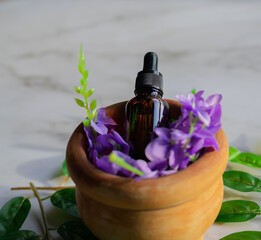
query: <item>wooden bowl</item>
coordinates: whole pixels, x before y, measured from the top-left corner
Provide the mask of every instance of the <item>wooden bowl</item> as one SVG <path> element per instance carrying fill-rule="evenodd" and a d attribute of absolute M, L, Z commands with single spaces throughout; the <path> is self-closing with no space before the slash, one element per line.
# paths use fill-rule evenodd
<path fill-rule="evenodd" d="M 68 169 L 71 176 L 76 185 L 76 195 L 77 203 L 82 219 L 90 230 L 101 240 L 202 240 L 205 232 L 212 224 L 216 218 L 221 207 L 223 196 L 223 186 L 222 175 L 226 167 L 228 158 L 228 145 L 226 137 L 221 128 L 215 136 L 219 145 L 219 151 L 215 151 L 210 149 L 206 149 L 203 155 L 194 163 L 185 169 L 174 174 L 154 179 L 148 179 L 140 181 L 108 174 L 94 167 L 87 157 L 86 150 L 86 137 L 81 123 L 73 133 L 68 143 L 66 156 Z M 119 124 L 118 131 L 123 134 L 124 112 L 126 102 L 122 102 L 106 107 L 106 114 L 113 118 Z M 169 104 L 171 117 L 177 119 L 180 114 L 180 106 L 178 102 L 171 100 L 167 100 Z"/>

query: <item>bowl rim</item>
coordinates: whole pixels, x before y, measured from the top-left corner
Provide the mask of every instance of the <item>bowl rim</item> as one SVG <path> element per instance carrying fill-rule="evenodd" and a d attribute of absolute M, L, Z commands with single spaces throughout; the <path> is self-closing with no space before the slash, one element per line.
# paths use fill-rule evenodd
<path fill-rule="evenodd" d="M 192 199 L 208 189 L 220 179 L 226 167 L 228 158 L 228 145 L 226 137 L 222 128 L 217 132 L 216 137 L 219 147 L 218 151 L 207 149 L 201 157 L 195 162 L 186 168 L 176 173 L 170 175 L 157 178 L 146 179 L 139 181 L 132 179 L 109 174 L 98 169 L 89 161 L 87 157 L 85 144 L 86 138 L 82 122 L 74 131 L 67 145 L 66 158 L 68 169 L 71 176 L 81 194 L 89 197 L 104 204 L 119 208 L 141 210 L 156 209 L 170 207 Z M 123 109 L 126 102 L 124 101 L 106 107 L 106 113 L 110 116 L 117 113 L 117 109 Z M 167 100 L 171 108 L 179 108 L 180 104 L 176 101 L 172 100 Z"/>

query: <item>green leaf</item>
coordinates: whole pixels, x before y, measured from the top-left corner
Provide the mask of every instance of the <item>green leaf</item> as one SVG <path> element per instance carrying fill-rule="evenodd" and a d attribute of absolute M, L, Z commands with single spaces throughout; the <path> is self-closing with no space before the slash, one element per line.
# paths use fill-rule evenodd
<path fill-rule="evenodd" d="M 83 88 L 80 90 L 80 94 L 84 97 L 85 97 L 85 93 L 86 94 L 84 89 Z"/>
<path fill-rule="evenodd" d="M 84 72 L 85 64 L 79 64 L 78 67 L 79 72 L 83 74 Z"/>
<path fill-rule="evenodd" d="M 97 105 L 97 101 L 95 100 L 93 100 L 90 104 L 90 110 L 94 110 L 95 109 Z"/>
<path fill-rule="evenodd" d="M 98 110 L 94 109 L 91 114 L 91 119 L 94 119 L 96 117 L 97 111 Z"/>
<path fill-rule="evenodd" d="M 84 79 L 80 79 L 80 82 L 81 86 L 85 86 L 84 85 L 85 80 Z"/>
<path fill-rule="evenodd" d="M 76 103 L 81 107 L 84 107 L 85 105 L 83 101 L 77 98 L 75 98 Z"/>
<path fill-rule="evenodd" d="M 89 127 L 91 124 L 89 119 L 85 119 L 84 118 L 83 123 L 85 127 Z"/>
<path fill-rule="evenodd" d="M 84 55 L 82 51 L 82 46 L 80 46 L 79 55 L 79 61 L 78 66 L 79 72 L 83 74 L 84 73 L 85 65 L 85 59 Z"/>
<path fill-rule="evenodd" d="M 82 75 L 83 75 L 83 78 L 86 79 L 88 78 L 88 70 L 85 70 Z"/>
<path fill-rule="evenodd" d="M 194 96 L 196 93 L 196 89 L 194 87 L 191 92 Z"/>
<path fill-rule="evenodd" d="M 231 146 L 229 148 L 229 161 L 238 156 L 241 152 L 237 149 Z"/>
<path fill-rule="evenodd" d="M 259 231 L 241 231 L 243 232 L 239 232 L 233 233 L 222 238 L 219 240 L 261 240 L 261 232 Z"/>
<path fill-rule="evenodd" d="M 261 168 L 261 156 L 255 155 L 257 154 L 249 153 L 240 153 L 229 161 L 234 162 L 242 164 L 250 167 L 257 168 Z"/>
<path fill-rule="evenodd" d="M 240 200 L 231 200 L 233 201 L 229 201 L 223 202 L 221 209 L 218 216 L 216 220 L 216 222 L 242 222 L 247 221 L 255 217 L 261 213 L 261 210 L 258 204 L 254 202 L 250 201 Z"/>
<path fill-rule="evenodd" d="M 78 217 L 80 217 L 76 203 L 75 193 L 75 189 L 63 189 L 54 193 L 51 197 L 51 203 L 55 206 L 59 208 L 65 212 L 71 215 Z"/>
<path fill-rule="evenodd" d="M 81 87 L 74 87 L 75 91 L 78 93 L 82 92 L 81 91 Z"/>
<path fill-rule="evenodd" d="M 90 230 L 86 227 L 82 221 L 83 220 L 75 220 L 77 221 L 73 221 L 67 222 L 63 224 L 58 228 L 58 232 L 61 237 L 65 240 L 87 240 L 85 239 L 92 240 L 98 240 L 98 238 L 93 235 Z"/>
<path fill-rule="evenodd" d="M 64 159 L 62 167 L 62 170 L 64 175 L 69 176 L 69 174 L 66 163 L 66 159 Z"/>
<path fill-rule="evenodd" d="M 93 94 L 94 90 L 94 88 L 90 89 L 87 93 L 87 98 L 91 96 Z"/>
<path fill-rule="evenodd" d="M 223 178 L 224 184 L 225 186 L 229 187 L 238 191 L 245 192 L 261 192 L 261 180 L 248 173 L 240 171 L 228 171 L 223 174 Z"/>
<path fill-rule="evenodd" d="M 79 54 L 78 58 L 79 56 L 78 63 L 79 64 L 83 63 L 81 62 L 84 61 L 84 55 L 82 51 L 82 45 L 80 45 Z"/>
<path fill-rule="evenodd" d="M 26 230 L 20 230 L 22 231 L 17 231 L 6 234 L 3 236 L 1 236 L 1 240 L 40 240 L 41 238 L 34 232 Z"/>
<path fill-rule="evenodd" d="M 13 231 L 18 231 L 24 222 L 30 210 L 31 206 L 30 202 L 27 198 L 23 197 L 15 197 L 10 200 L 1 208 L 0 213 L 0 234 L 4 233 L 15 232 Z"/>

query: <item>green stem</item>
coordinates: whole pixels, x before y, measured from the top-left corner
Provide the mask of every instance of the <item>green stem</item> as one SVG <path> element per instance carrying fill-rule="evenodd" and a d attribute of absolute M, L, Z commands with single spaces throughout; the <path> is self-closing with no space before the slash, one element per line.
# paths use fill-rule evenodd
<path fill-rule="evenodd" d="M 52 197 L 50 196 L 52 195 L 48 196 L 44 198 L 41 199 L 41 201 L 44 201 Z"/>
<path fill-rule="evenodd" d="M 115 153 L 111 153 L 109 156 L 109 160 L 112 162 L 113 162 L 129 171 L 134 173 L 139 176 L 143 176 L 144 174 L 144 172 L 143 172 L 127 163 L 126 163 L 124 159 L 120 157 Z"/>
<path fill-rule="evenodd" d="M 47 225 L 47 220 L 45 215 L 44 208 L 41 201 L 40 196 L 37 190 L 32 182 L 30 182 L 30 186 L 34 194 L 38 201 L 40 208 L 43 220 L 45 230 L 45 234 L 46 240 L 51 240 L 51 237 L 50 237 Z"/>
<path fill-rule="evenodd" d="M 85 92 L 85 102 L 86 106 L 87 114 L 88 119 L 91 121 L 91 117 L 90 112 L 88 105 L 88 102 L 87 97 Z"/>
<path fill-rule="evenodd" d="M 190 125 L 191 123 L 189 134 L 192 134 L 194 130 L 194 125 L 196 124 L 197 120 L 196 118 L 193 122 L 193 114 L 191 111 L 189 115 L 190 119 Z M 191 139 L 189 138 L 188 138 L 183 148 L 185 151 L 185 149 L 189 143 Z"/>

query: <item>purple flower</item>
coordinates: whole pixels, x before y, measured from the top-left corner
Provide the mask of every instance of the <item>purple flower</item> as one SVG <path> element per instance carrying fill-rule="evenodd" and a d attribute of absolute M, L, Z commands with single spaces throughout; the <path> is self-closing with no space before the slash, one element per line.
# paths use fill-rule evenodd
<path fill-rule="evenodd" d="M 108 173 L 120 176 L 132 178 L 136 177 L 138 176 L 134 173 L 114 163 L 109 160 L 109 155 L 105 155 L 99 159 L 96 155 L 96 167 Z M 130 157 L 130 156 L 119 151 L 114 150 L 113 153 L 115 153 L 121 158 L 128 164 L 136 168 L 145 173 L 145 175 L 144 176 L 140 176 L 139 179 L 143 179 L 157 175 L 156 173 L 152 172 L 147 163 L 143 160 L 135 160 Z"/>
<path fill-rule="evenodd" d="M 96 137 L 101 135 L 106 134 L 112 131 L 113 127 L 114 127 L 117 125 L 115 121 L 111 118 L 107 116 L 104 108 L 99 108 L 98 111 L 96 122 L 95 119 L 93 119 L 91 121 L 91 126 L 88 127 L 84 126 L 84 130 L 86 134 L 88 145 L 88 149 L 89 155 L 92 155 L 92 153 L 94 146 L 96 143 Z M 120 141 L 119 137 L 115 132 L 115 137 Z"/>
<path fill-rule="evenodd" d="M 107 134 L 111 129 L 117 125 L 115 121 L 111 118 L 107 116 L 106 117 L 106 112 L 104 108 L 100 108 L 99 110 L 98 108 L 97 121 L 94 119 L 91 120 L 91 125 L 96 132 L 100 134 Z"/>
<path fill-rule="evenodd" d="M 187 97 L 183 95 L 176 96 L 182 105 L 181 110 L 181 115 L 178 120 L 165 127 L 159 127 L 154 130 L 156 137 L 148 145 L 145 150 L 145 154 L 149 162 L 147 162 L 141 159 L 135 160 L 128 155 L 130 147 L 118 133 L 113 129 L 116 125 L 113 119 L 105 115 L 105 109 L 101 108 L 98 113 L 96 121 L 91 119 L 91 126 L 84 128 L 87 137 L 89 157 L 96 167 L 108 173 L 121 176 L 132 178 L 139 180 L 150 178 L 154 178 L 171 174 L 183 169 L 193 162 L 203 153 L 203 149 L 207 147 L 212 147 L 218 151 L 218 146 L 215 135 L 221 126 L 221 107 L 220 103 L 222 96 L 217 94 L 209 96 L 205 101 L 202 95 L 205 91 L 200 91 L 194 94 L 190 93 Z M 109 156 L 112 152 L 118 155 L 110 159 Z M 140 176 L 140 170 L 145 174 Z M 136 169 L 131 168 L 132 165 Z"/>
<path fill-rule="evenodd" d="M 205 101 L 203 97 L 202 96 L 204 92 L 205 91 L 200 91 L 195 94 L 189 93 L 187 97 L 183 95 L 177 95 L 176 97 L 182 105 L 182 112 L 183 117 L 187 117 L 191 111 L 200 121 L 201 121 L 208 127 L 211 123 L 211 112 L 215 107 L 215 106 L 219 105 L 223 95 L 217 94 L 209 96 Z"/>
<path fill-rule="evenodd" d="M 111 133 L 107 134 L 99 135 L 96 139 L 96 143 L 94 147 L 100 156 L 109 155 L 113 150 L 117 150 L 127 154 L 129 153 L 129 146 L 123 139 L 116 131 L 112 130 Z"/>
<path fill-rule="evenodd" d="M 148 165 L 154 170 L 160 170 L 159 174 L 160 176 L 168 173 L 168 171 L 174 171 L 181 170 L 187 167 L 187 165 L 201 155 L 202 151 L 205 147 L 212 147 L 218 151 L 218 145 L 215 138 L 215 134 L 221 126 L 220 119 L 221 121 L 221 107 L 220 102 L 223 96 L 219 95 L 212 95 L 205 100 L 202 96 L 203 92 L 202 90 L 195 94 L 190 93 L 187 97 L 183 95 L 178 95 L 177 97 L 182 105 L 181 111 L 182 111 L 180 118 L 169 126 L 171 128 L 156 128 L 155 132 L 158 137 L 152 140 L 148 145 L 145 150 L 146 157 L 151 161 Z"/>
<path fill-rule="evenodd" d="M 157 170 L 164 171 L 168 169 L 169 166 L 172 170 L 176 170 L 180 167 L 181 162 L 185 157 L 185 153 L 183 148 L 184 144 L 182 144 L 183 140 L 181 142 L 176 140 L 173 136 L 175 135 L 175 130 L 166 128 L 157 128 L 156 127 L 155 132 L 158 136 L 158 137 L 151 141 L 148 145 L 145 150 L 145 154 L 147 158 L 151 161 L 149 164 L 150 168 L 154 170 L 159 169 Z"/>

